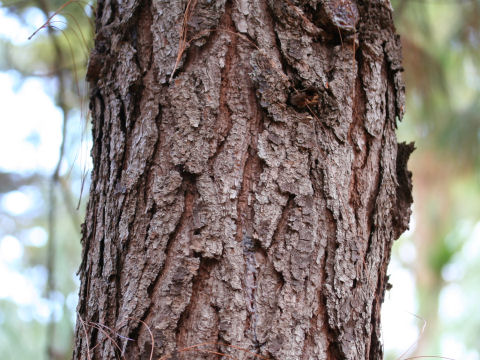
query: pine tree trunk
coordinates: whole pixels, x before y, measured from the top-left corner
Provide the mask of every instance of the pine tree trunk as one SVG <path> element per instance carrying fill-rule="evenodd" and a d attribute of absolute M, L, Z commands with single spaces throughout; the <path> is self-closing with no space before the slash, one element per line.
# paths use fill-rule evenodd
<path fill-rule="evenodd" d="M 91 87 L 94 168 L 86 221 L 83 230 L 83 260 L 80 270 L 81 283 L 74 359 L 228 359 L 381 359 L 380 309 L 388 279 L 386 274 L 392 243 L 407 227 L 410 214 L 411 184 L 406 162 L 414 145 L 397 144 L 395 129 L 404 105 L 400 44 L 392 23 L 392 11 L 388 0 L 217 0 L 98 1 L 96 24 L 97 32 L 87 74 Z"/>

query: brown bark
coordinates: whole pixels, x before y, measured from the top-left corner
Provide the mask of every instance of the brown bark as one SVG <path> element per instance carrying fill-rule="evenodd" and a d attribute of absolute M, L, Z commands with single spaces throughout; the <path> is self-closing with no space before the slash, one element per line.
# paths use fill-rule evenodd
<path fill-rule="evenodd" d="M 127 359 L 149 359 L 153 347 L 153 359 L 381 359 L 380 310 L 387 281 L 386 274 L 392 243 L 408 226 L 411 186 L 406 164 L 413 145 L 397 144 L 395 134 L 396 120 L 402 116 L 404 101 L 399 39 L 394 30 L 389 1 L 366 0 L 268 0 L 112 1 L 98 1 L 96 40 L 87 75 L 92 87 L 93 151 L 94 168 L 86 221 L 83 230 L 83 261 L 80 269 L 81 287 L 74 359 L 107 359 L 122 355 Z"/>

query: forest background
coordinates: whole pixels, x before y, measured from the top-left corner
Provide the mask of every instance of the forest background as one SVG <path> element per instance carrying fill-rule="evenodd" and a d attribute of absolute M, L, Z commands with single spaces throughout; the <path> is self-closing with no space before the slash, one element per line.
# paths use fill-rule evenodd
<path fill-rule="evenodd" d="M 89 181 L 91 139 L 88 115 L 88 90 L 83 80 L 89 51 L 93 42 L 92 16 L 96 5 L 77 0 L 11 0 L 0 3 L 0 359 L 70 359 L 78 289 L 77 271 L 80 260 L 80 225 L 83 220 Z M 414 203 L 410 229 L 395 244 L 389 271 L 392 288 L 387 294 L 382 315 L 386 359 L 404 359 L 416 356 L 441 356 L 456 359 L 480 360 L 480 312 L 477 307 L 480 293 L 480 127 L 480 0 L 392 0 L 397 29 L 402 38 L 407 96 L 406 114 L 397 132 L 401 141 L 415 141 L 417 147 L 408 166 L 413 171 Z M 59 9 L 47 26 L 42 26 Z"/>

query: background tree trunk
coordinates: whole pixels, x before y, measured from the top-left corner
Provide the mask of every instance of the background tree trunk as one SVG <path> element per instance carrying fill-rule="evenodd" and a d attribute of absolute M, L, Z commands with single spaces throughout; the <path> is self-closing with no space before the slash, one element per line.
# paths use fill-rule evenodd
<path fill-rule="evenodd" d="M 220 359 L 213 351 L 239 359 L 381 359 L 380 309 L 388 279 L 386 274 L 392 243 L 407 227 L 410 214 L 411 184 L 406 162 L 414 145 L 397 144 L 395 135 L 396 119 L 403 115 L 404 95 L 399 38 L 395 34 L 389 0 L 277 0 L 98 1 L 97 32 L 87 76 L 90 82 L 94 140 L 92 184 L 83 235 L 83 256 L 74 359 L 107 359 L 122 355 L 127 359 L 165 358 Z"/>

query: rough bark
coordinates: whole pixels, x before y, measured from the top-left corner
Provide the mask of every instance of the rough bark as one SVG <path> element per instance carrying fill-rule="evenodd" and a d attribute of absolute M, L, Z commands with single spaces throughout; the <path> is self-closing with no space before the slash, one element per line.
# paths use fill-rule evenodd
<path fill-rule="evenodd" d="M 83 261 L 80 268 L 81 285 L 74 359 L 107 359 L 122 355 L 130 359 L 165 359 L 220 359 L 213 351 L 238 359 L 381 359 L 380 309 L 388 279 L 386 274 L 392 243 L 407 227 L 410 214 L 411 184 L 406 162 L 414 145 L 398 144 L 395 136 L 396 120 L 402 117 L 404 104 L 400 42 L 392 23 L 392 11 L 388 0 L 258 0 L 122 1 L 98 1 L 96 39 L 87 75 L 92 87 L 93 151 L 94 168 L 86 221 L 83 228 Z"/>

